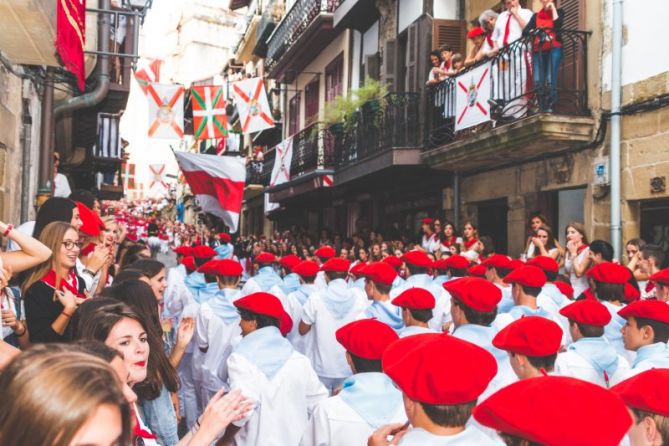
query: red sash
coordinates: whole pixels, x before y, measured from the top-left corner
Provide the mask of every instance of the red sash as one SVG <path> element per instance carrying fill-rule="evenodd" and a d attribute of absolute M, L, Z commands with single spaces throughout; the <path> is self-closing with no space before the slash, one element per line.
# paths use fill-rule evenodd
<path fill-rule="evenodd" d="M 79 280 L 73 269 L 66 278 L 61 279 L 59 285 L 57 289 L 60 291 L 66 289 L 73 293 L 76 296 L 80 298 L 86 298 L 86 295 L 79 292 Z M 40 280 L 56 290 L 56 274 L 54 270 L 51 270 Z"/>
<path fill-rule="evenodd" d="M 509 37 L 510 31 L 510 24 L 512 19 L 516 19 L 515 18 L 509 11 L 508 18 L 508 19 L 506 23 L 505 28 L 503 40 L 503 46 L 507 46 Z"/>

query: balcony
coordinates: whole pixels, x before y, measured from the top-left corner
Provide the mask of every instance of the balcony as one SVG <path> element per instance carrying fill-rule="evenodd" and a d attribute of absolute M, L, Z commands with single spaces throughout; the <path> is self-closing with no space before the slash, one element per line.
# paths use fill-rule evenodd
<path fill-rule="evenodd" d="M 548 82 L 534 82 L 532 66 L 544 64 L 550 69 L 552 64 L 544 52 L 533 52 L 535 42 L 540 44 L 546 40 L 545 33 L 540 30 L 530 36 L 524 37 L 501 49 L 498 55 L 491 60 L 491 69 L 488 74 L 491 86 L 490 121 L 461 131 L 455 132 L 456 106 L 455 101 L 457 84 L 454 78 L 449 78 L 426 91 L 427 100 L 424 160 L 426 164 L 439 169 L 467 172 L 521 162 L 551 154 L 559 153 L 588 142 L 594 138 L 595 123 L 588 106 L 587 63 L 587 41 L 588 33 L 580 31 L 561 31 L 563 59 L 557 69 L 557 80 L 556 89 L 553 93 Z"/>
<path fill-rule="evenodd" d="M 274 0 L 267 5 L 260 19 L 257 30 L 255 46 L 252 52 L 257 56 L 263 58 L 267 57 L 267 41 L 285 13 L 285 2 L 281 0 Z"/>
<path fill-rule="evenodd" d="M 332 18 L 339 0 L 297 0 L 291 8 L 269 38 L 265 65 L 268 76 L 280 82 L 289 83 L 293 81 L 298 73 L 302 70 L 318 55 L 320 51 L 332 42 L 338 33 L 333 29 Z"/>
<path fill-rule="evenodd" d="M 335 10 L 333 20 L 333 26 L 337 28 L 350 28 L 355 29 L 361 32 L 365 31 L 379 18 L 380 14 L 377 8 L 374 0 L 341 0 Z"/>
<path fill-rule="evenodd" d="M 420 157 L 419 111 L 420 93 L 390 93 L 381 101 L 366 102 L 350 121 L 345 126 L 336 126 L 330 131 L 337 135 L 335 149 L 335 155 L 338 167 L 335 176 L 335 181 L 337 185 L 395 166 L 413 166 L 422 164 Z"/>

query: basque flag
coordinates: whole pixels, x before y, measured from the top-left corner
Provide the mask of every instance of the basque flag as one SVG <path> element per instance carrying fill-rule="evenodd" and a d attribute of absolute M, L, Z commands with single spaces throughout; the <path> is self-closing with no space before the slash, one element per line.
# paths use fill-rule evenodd
<path fill-rule="evenodd" d="M 181 152 L 174 152 L 178 164 L 185 178 L 203 211 L 216 215 L 230 228 L 230 232 L 237 232 L 246 178 L 246 172 L 245 161 L 243 157 L 236 157 L 200 154 Z"/>

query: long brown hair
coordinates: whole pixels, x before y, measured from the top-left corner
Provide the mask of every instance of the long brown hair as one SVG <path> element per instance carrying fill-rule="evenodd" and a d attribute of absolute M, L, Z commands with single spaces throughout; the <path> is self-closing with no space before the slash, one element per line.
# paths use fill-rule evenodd
<path fill-rule="evenodd" d="M 574 229 L 582 235 L 582 242 L 584 245 L 588 245 L 589 243 L 585 230 L 585 228 L 583 224 L 578 222 L 570 222 L 565 228 L 565 237 L 566 239 L 567 231 L 570 227 Z"/>
<path fill-rule="evenodd" d="M 4 400 L 11 403 L 0 405 L 0 444 L 7 446 L 36 445 L 69 446 L 75 435 L 101 405 L 111 405 L 119 409 L 122 422 L 122 433 L 120 444 L 129 444 L 131 437 L 131 412 L 115 373 L 103 360 L 79 351 L 64 351 L 60 348 L 52 349 L 48 346 L 38 345 L 24 352 L 12 362 L 0 377 Z"/>
<path fill-rule="evenodd" d="M 27 271 L 26 279 L 24 281 L 21 288 L 22 294 L 25 294 L 28 288 L 38 281 L 42 279 L 50 270 L 54 269 L 53 264 L 56 260 L 67 231 L 71 229 L 76 231 L 76 229 L 68 223 L 60 221 L 56 221 L 46 225 L 39 235 L 39 240 L 51 250 L 52 254 L 46 261 L 34 267 Z M 56 277 L 56 290 L 58 287 L 62 277 Z"/>

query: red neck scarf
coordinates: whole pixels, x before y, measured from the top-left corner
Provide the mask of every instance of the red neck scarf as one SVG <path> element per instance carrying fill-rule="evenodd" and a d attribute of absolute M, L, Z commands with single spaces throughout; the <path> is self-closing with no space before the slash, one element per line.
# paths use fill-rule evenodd
<path fill-rule="evenodd" d="M 442 243 L 444 246 L 449 247 L 453 246 L 456 243 L 457 239 L 455 236 L 451 236 L 450 238 L 445 238 L 443 242 Z"/>
<path fill-rule="evenodd" d="M 577 255 L 578 255 L 590 245 L 585 244 L 581 244 L 577 249 Z"/>
<path fill-rule="evenodd" d="M 79 280 L 73 270 L 71 270 L 66 277 L 61 279 L 59 285 L 57 289 L 60 291 L 66 289 L 73 293 L 76 296 L 82 298 L 86 298 L 86 296 L 79 292 Z M 56 290 L 56 274 L 54 270 L 50 270 L 41 280 L 43 282 Z"/>
<path fill-rule="evenodd" d="M 133 428 L 133 437 L 137 438 L 150 439 L 156 439 L 157 437 L 149 431 L 142 428 L 138 417 L 136 412 L 133 410 L 134 418 L 135 418 Z"/>
<path fill-rule="evenodd" d="M 477 238 L 473 238 L 470 240 L 464 240 L 463 243 L 464 247 L 468 249 L 478 242 L 478 240 Z"/>

